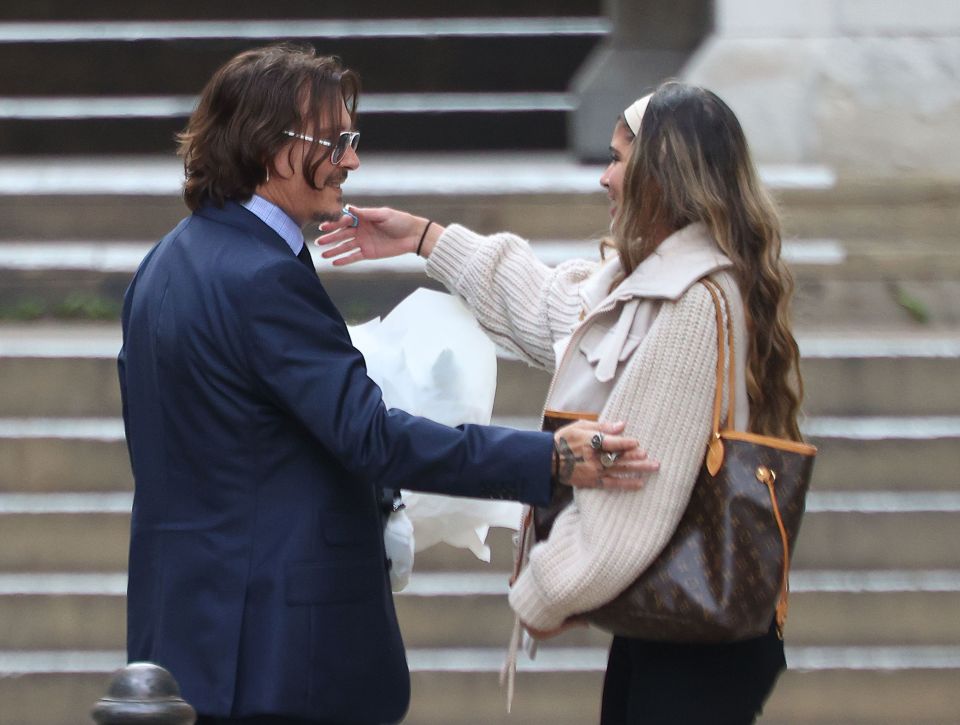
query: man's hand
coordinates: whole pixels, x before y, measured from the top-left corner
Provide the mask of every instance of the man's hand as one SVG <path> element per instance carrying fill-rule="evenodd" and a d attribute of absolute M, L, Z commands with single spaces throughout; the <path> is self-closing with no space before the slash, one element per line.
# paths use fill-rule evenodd
<path fill-rule="evenodd" d="M 620 436 L 625 427 L 625 423 L 601 423 L 581 420 L 567 425 L 557 430 L 554 435 L 555 453 L 554 479 L 560 484 L 583 488 L 634 489 L 643 487 L 645 476 L 659 469 L 659 462 L 648 460 L 646 452 L 639 449 L 639 443 L 636 439 Z"/>

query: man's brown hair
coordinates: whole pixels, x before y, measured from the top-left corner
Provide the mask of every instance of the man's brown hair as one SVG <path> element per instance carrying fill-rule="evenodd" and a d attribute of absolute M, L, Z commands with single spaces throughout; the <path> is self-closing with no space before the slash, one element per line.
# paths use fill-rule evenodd
<path fill-rule="evenodd" d="M 318 56 L 313 47 L 279 44 L 240 53 L 219 69 L 207 84 L 186 127 L 178 136 L 178 154 L 183 158 L 185 170 L 184 200 L 191 211 L 208 201 L 220 206 L 228 199 L 243 201 L 251 197 L 256 187 L 276 172 L 272 159 L 290 139 L 284 132 L 310 133 L 332 138 L 342 130 L 339 126 L 341 103 L 345 103 L 351 118 L 355 122 L 359 82 L 357 74 L 343 67 L 338 57 Z M 318 144 L 310 144 L 302 167 L 309 185 L 316 190 L 315 173 L 332 149 Z"/>

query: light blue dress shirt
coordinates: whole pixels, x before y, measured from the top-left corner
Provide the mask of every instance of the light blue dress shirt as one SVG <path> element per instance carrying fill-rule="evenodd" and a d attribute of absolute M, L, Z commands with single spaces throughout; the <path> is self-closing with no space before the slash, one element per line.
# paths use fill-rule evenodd
<path fill-rule="evenodd" d="M 254 194 L 250 199 L 240 203 L 284 239 L 295 255 L 299 255 L 304 243 L 304 238 L 301 228 L 277 205 L 258 195 Z"/>

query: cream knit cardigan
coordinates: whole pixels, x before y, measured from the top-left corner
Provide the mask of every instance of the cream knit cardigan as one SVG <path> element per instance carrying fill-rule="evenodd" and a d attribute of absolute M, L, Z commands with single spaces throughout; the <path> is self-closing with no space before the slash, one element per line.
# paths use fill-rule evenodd
<path fill-rule="evenodd" d="M 625 364 L 600 415 L 601 420 L 626 422 L 626 434 L 637 438 L 660 467 L 640 490 L 626 492 L 575 488 L 573 504 L 557 517 L 548 540 L 533 546 L 528 563 L 510 591 L 509 602 L 524 623 L 542 631 L 558 627 L 568 618 L 611 601 L 650 565 L 675 531 L 692 492 L 708 442 L 716 376 L 716 323 L 712 298 L 702 285 L 693 285 L 675 301 L 665 301 L 654 324 Z M 453 224 L 442 235 L 428 259 L 426 272 L 463 298 L 491 338 L 530 363 L 552 372 L 555 368 L 554 343 L 568 336 L 580 323 L 581 307 L 580 287 L 599 265 L 577 260 L 550 268 L 538 261 L 525 241 L 508 233 L 485 237 Z M 726 291 L 733 315 L 736 345 L 743 351 L 744 329 L 742 302 L 736 285 L 727 271 L 711 275 Z"/>

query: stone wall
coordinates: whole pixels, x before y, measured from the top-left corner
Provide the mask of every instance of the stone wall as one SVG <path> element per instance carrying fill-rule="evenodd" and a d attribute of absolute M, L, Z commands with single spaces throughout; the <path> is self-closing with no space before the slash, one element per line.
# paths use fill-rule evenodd
<path fill-rule="evenodd" d="M 920 176 L 960 180 L 960 146 L 955 139 L 960 127 L 960 0 L 715 0 L 715 29 L 682 70 L 681 78 L 713 89 L 730 104 L 741 120 L 759 163 L 825 163 L 844 177 Z"/>

